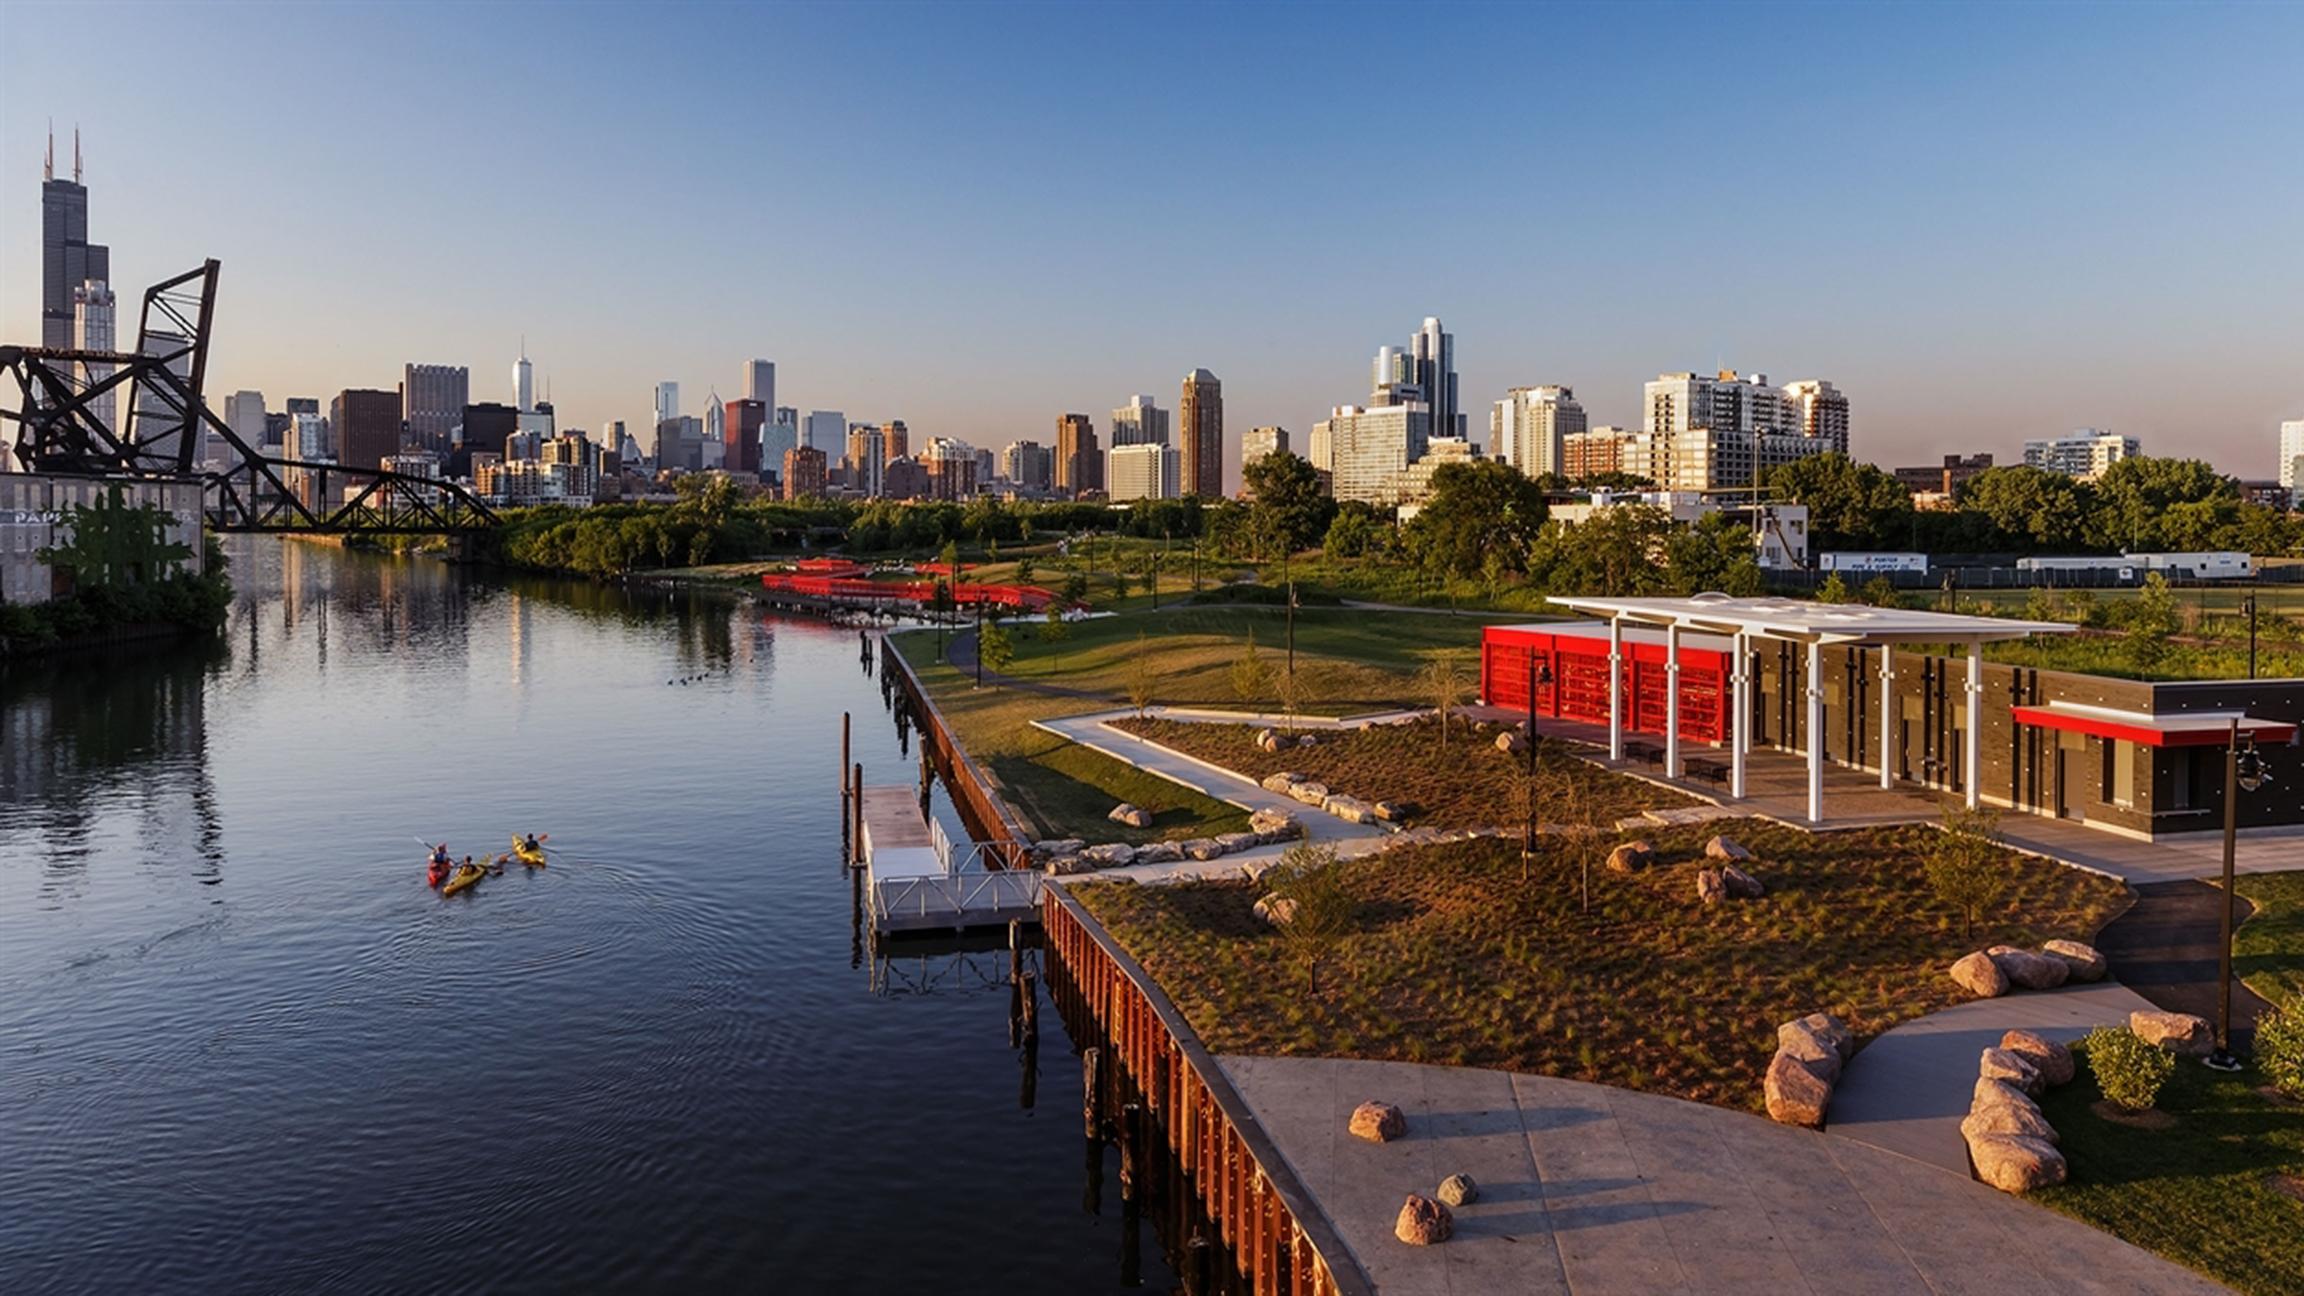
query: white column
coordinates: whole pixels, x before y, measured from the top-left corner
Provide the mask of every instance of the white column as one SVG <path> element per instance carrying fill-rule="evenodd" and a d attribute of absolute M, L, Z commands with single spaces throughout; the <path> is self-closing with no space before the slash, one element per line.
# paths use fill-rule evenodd
<path fill-rule="evenodd" d="M 1967 808 L 1974 810 L 1980 806 L 1980 734 L 1982 679 L 1981 641 L 1971 639 L 1968 649 L 1968 671 L 1966 709 L 1966 729 L 1964 737 L 1965 799 Z"/>
<path fill-rule="evenodd" d="M 1667 778 L 1677 778 L 1680 773 L 1680 694 L 1679 690 L 1680 664 L 1679 660 L 1680 626 L 1676 621 L 1667 626 L 1666 635 L 1667 645 L 1667 697 L 1665 773 Z"/>
<path fill-rule="evenodd" d="M 1895 780 L 1893 770 L 1895 701 L 1894 686 L 1893 644 L 1884 643 L 1881 647 L 1879 674 L 1880 688 L 1879 727 L 1880 787 L 1885 790 L 1893 788 Z"/>
<path fill-rule="evenodd" d="M 1622 761 L 1624 742 L 1623 734 L 1622 693 L 1623 646 L 1621 617 L 1613 614 L 1610 619 L 1609 688 L 1610 739 L 1610 759 L 1616 761 Z"/>
<path fill-rule="evenodd" d="M 1822 808 L 1823 762 L 1822 727 L 1821 642 L 1811 641 L 1806 651 L 1805 707 L 1807 772 L 1808 776 L 1807 817 L 1811 823 L 1820 824 L 1823 818 Z"/>
<path fill-rule="evenodd" d="M 1731 797 L 1739 800 L 1746 796 L 1746 758 L 1749 740 L 1748 728 L 1750 708 L 1748 686 L 1749 642 L 1747 636 L 1740 632 L 1734 638 L 1731 698 L 1732 711 L 1730 735 L 1731 757 Z"/>

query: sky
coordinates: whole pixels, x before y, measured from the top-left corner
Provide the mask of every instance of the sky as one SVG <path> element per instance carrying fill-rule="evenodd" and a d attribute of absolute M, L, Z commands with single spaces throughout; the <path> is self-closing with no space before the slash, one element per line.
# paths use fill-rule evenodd
<path fill-rule="evenodd" d="M 1051 443 L 1058 412 L 1107 413 L 1141 391 L 1173 410 L 1184 374 L 1204 365 L 1223 379 L 1230 459 L 1249 426 L 1280 423 L 1300 438 L 1334 405 L 1365 400 L 1371 354 L 1436 314 L 1455 335 L 1463 405 L 1478 436 L 1511 385 L 1569 384 L 1596 425 L 1637 423 L 1641 384 L 1663 371 L 1727 369 L 1833 381 L 1850 397 L 1855 455 L 1891 467 L 2100 426 L 2248 477 L 2273 475 L 2278 421 L 2304 416 L 2304 4 L 1297 5 L 979 4 L 8 4 L 0 14 L 0 339 L 38 339 L 40 162 L 51 117 L 65 158 L 81 129 L 94 240 L 110 244 L 124 327 L 143 286 L 215 256 L 222 266 L 208 396 L 254 387 L 269 400 L 396 384 L 403 362 L 468 364 L 474 400 L 507 400 L 522 339 L 566 426 L 645 425 L 656 381 L 679 381 L 686 413 L 740 394 L 746 359 L 776 360 L 779 401 L 998 447 L 1021 437 Z"/>

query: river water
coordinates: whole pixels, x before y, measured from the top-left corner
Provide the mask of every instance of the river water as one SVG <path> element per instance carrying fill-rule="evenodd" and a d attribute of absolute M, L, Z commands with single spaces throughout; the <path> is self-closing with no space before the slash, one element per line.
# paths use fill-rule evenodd
<path fill-rule="evenodd" d="M 904 782 L 914 774 L 851 630 L 769 616 L 722 598 L 486 578 L 436 564 L 246 538 L 232 546 L 239 599 L 213 648 L 128 651 L 0 675 L 0 1291 L 652 1290 L 1089 1292 L 1122 1286 L 1122 1230 L 1107 1183 L 1084 1185 L 1077 1063 L 1051 1010 L 1034 1056 L 1009 1047 L 1002 955 L 911 945 L 884 964 L 859 947 L 838 849 L 839 715 L 848 709 L 869 782 Z M 549 832 L 554 859 L 445 900 L 424 886 L 419 838 L 477 855 L 524 831 Z M 1168 1285 L 1158 1246 L 1146 1243 L 1143 1281 Z"/>

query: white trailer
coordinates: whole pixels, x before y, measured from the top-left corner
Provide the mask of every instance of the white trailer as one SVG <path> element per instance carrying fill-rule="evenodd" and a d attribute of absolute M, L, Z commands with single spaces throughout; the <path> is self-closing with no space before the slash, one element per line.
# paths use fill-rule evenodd
<path fill-rule="evenodd" d="M 1927 554 L 1911 552 L 1846 552 L 1826 551 L 1819 556 L 1819 570 L 1833 572 L 1869 573 L 1890 572 L 1926 572 L 1930 566 Z"/>

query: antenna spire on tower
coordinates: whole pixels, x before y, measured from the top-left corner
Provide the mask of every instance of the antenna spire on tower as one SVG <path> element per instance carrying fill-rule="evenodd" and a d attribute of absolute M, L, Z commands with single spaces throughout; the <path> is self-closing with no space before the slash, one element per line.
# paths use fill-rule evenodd
<path fill-rule="evenodd" d="M 53 119 L 49 118 L 48 125 L 47 146 L 44 164 L 44 181 L 54 181 L 54 142 Z"/>
<path fill-rule="evenodd" d="M 74 146 L 73 179 L 76 184 L 83 183 L 83 172 L 79 128 L 75 124 L 74 131 Z"/>

